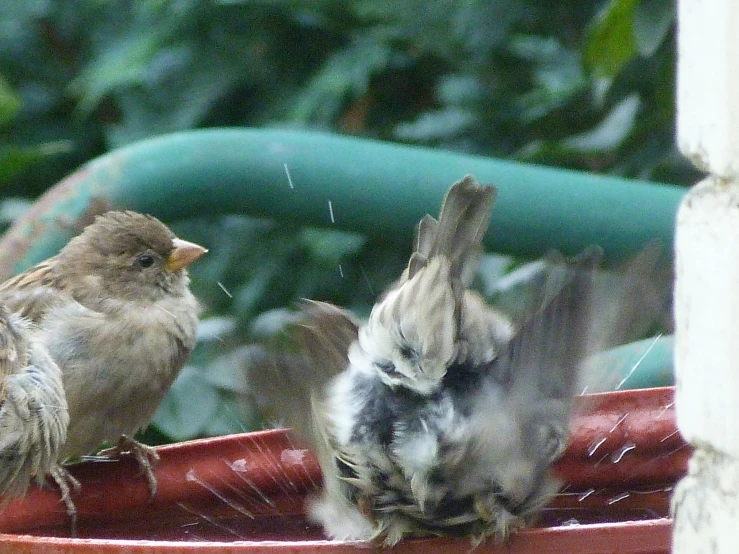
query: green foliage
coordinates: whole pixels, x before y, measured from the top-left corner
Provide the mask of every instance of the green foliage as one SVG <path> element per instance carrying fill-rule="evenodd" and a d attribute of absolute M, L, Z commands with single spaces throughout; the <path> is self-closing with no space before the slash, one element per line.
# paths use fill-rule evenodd
<path fill-rule="evenodd" d="M 619 73 L 623 67 L 634 55 L 636 51 L 633 28 L 635 11 L 639 0 L 611 0 L 598 15 L 592 25 L 586 43 L 583 60 L 584 64 L 598 77 L 610 78 Z"/>
<path fill-rule="evenodd" d="M 249 0 L 78 0 L 6 0 L 0 4 L 0 200 L 35 197 L 85 161 L 130 142 L 162 133 L 207 126 L 285 126 L 314 128 L 578 169 L 687 184 L 696 180 L 696 174 L 674 148 L 674 4 L 668 0 L 622 0 L 553 2 L 501 0 Z M 177 233 L 211 247 L 210 253 L 193 267 L 193 284 L 205 307 L 205 329 L 210 329 L 157 416 L 155 440 L 177 439 L 236 430 L 257 425 L 240 378 L 253 352 L 243 346 L 280 323 L 283 309 L 306 297 L 329 300 L 366 314 L 376 294 L 399 273 L 408 254 L 341 232 L 279 226 L 272 222 L 231 215 L 219 219 L 179 222 Z M 507 263 L 490 257 L 480 283 L 486 291 Z M 18 202 L 2 202 L 2 214 L 18 214 Z"/>
<path fill-rule="evenodd" d="M 4 125 L 10 122 L 20 106 L 21 102 L 18 97 L 5 81 L 4 79 L 0 78 L 0 126 Z"/>

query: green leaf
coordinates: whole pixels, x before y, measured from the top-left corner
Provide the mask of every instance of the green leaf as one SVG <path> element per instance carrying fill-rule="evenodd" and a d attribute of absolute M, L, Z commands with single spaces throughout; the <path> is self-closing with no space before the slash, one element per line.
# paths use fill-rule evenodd
<path fill-rule="evenodd" d="M 563 140 L 561 144 L 566 148 L 584 152 L 595 152 L 612 150 L 616 148 L 625 140 L 632 130 L 641 102 L 637 94 L 632 94 L 614 107 L 602 122 L 592 130 Z"/>
<path fill-rule="evenodd" d="M 639 54 L 646 57 L 652 56 L 664 41 L 673 26 L 676 8 L 674 0 L 640 0 L 637 7 L 633 24 L 634 39 Z"/>
<path fill-rule="evenodd" d="M 295 310 L 286 308 L 276 308 L 261 313 L 252 320 L 249 327 L 249 336 L 255 340 L 262 341 L 269 340 L 282 332 L 291 325 L 301 320 L 301 314 Z M 244 353 L 246 363 L 253 359 L 258 359 L 260 354 L 259 350 L 255 348 Z"/>
<path fill-rule="evenodd" d="M 340 262 L 346 256 L 357 253 L 363 246 L 366 242 L 366 238 L 360 235 L 346 232 L 327 229 L 307 228 L 299 232 L 298 239 L 300 244 L 308 248 L 311 257 L 327 265 L 334 266 Z"/>
<path fill-rule="evenodd" d="M 252 275 L 249 281 L 239 288 L 234 291 L 234 309 L 240 315 L 253 316 L 263 298 L 267 297 L 274 279 L 281 273 L 280 270 L 283 269 L 283 264 L 275 260 L 271 263 L 267 263 L 256 270 Z"/>
<path fill-rule="evenodd" d="M 290 119 L 299 122 L 315 121 L 330 122 L 336 117 L 344 103 L 346 95 L 360 96 L 366 91 L 373 73 L 387 66 L 391 53 L 390 47 L 370 39 L 362 39 L 339 51 L 329 59 L 315 75 L 304 91 L 296 98 Z"/>
<path fill-rule="evenodd" d="M 519 57 L 534 63 L 533 74 L 535 87 L 518 98 L 517 105 L 521 112 L 520 117 L 523 122 L 528 123 L 547 116 L 553 111 L 560 108 L 588 86 L 588 82 L 583 74 L 579 52 L 565 47 L 557 40 L 525 35 L 520 35 L 512 39 L 509 46 L 512 52 Z"/>
<path fill-rule="evenodd" d="M 497 254 L 485 254 L 481 256 L 476 277 L 476 282 L 479 286 L 482 293 L 487 297 L 491 296 L 497 290 L 499 281 L 507 273 L 510 268 L 512 261 L 511 257 Z"/>
<path fill-rule="evenodd" d="M 456 107 L 449 107 L 444 109 L 422 113 L 415 121 L 400 124 L 395 127 L 394 136 L 401 140 L 416 141 L 420 142 L 443 139 L 459 135 L 471 127 L 476 121 L 475 114 L 468 109 Z"/>
<path fill-rule="evenodd" d="M 17 112 L 21 105 L 21 100 L 6 81 L 0 76 L 0 126 L 5 125 L 11 121 Z"/>
<path fill-rule="evenodd" d="M 207 423 L 217 412 L 221 399 L 219 392 L 215 387 L 204 380 L 198 368 L 187 364 L 171 387 L 159 408 L 154 416 L 153 423 L 159 430 L 175 440 L 183 440 L 201 435 Z"/>
<path fill-rule="evenodd" d="M 478 101 L 483 98 L 484 88 L 484 84 L 475 76 L 463 73 L 461 74 L 451 74 L 441 77 L 436 88 L 435 95 L 440 103 L 452 105 L 459 105 L 471 103 Z"/>
<path fill-rule="evenodd" d="M 78 109 L 84 114 L 91 112 L 98 104 L 101 99 L 117 87 L 124 85 L 136 84 L 144 80 L 149 62 L 155 54 L 161 45 L 162 38 L 158 32 L 139 36 L 126 36 L 115 42 L 111 41 L 106 51 L 97 58 L 93 59 L 77 76 L 69 85 L 69 90 L 79 98 Z"/>
<path fill-rule="evenodd" d="M 633 29 L 636 9 L 639 0 L 610 0 L 603 10 L 596 16 L 588 31 L 583 54 L 583 62 L 586 68 L 597 77 L 610 77 L 614 76 L 629 62 L 636 52 L 636 48 Z"/>
<path fill-rule="evenodd" d="M 258 417 L 255 409 L 244 401 L 244 399 L 237 396 L 233 399 L 227 397 L 222 399 L 217 411 L 205 424 L 201 434 L 204 436 L 217 436 L 245 432 L 255 430 L 261 428 L 258 424 Z"/>
<path fill-rule="evenodd" d="M 72 141 L 63 140 L 28 146 L 12 146 L 0 147 L 0 184 L 7 182 L 26 168 L 47 157 L 69 152 L 73 149 Z"/>
<path fill-rule="evenodd" d="M 526 316 L 526 311 L 530 306 L 536 292 L 540 290 L 546 279 L 547 265 L 542 259 L 517 265 L 509 258 L 506 274 L 499 277 L 496 281 L 486 288 L 487 296 L 492 303 L 515 321 L 520 321 Z"/>
<path fill-rule="evenodd" d="M 249 365 L 263 360 L 264 350 L 256 345 L 247 345 L 233 350 L 217 357 L 210 362 L 203 373 L 204 377 L 211 385 L 222 390 L 244 394 L 250 391 L 247 378 Z"/>

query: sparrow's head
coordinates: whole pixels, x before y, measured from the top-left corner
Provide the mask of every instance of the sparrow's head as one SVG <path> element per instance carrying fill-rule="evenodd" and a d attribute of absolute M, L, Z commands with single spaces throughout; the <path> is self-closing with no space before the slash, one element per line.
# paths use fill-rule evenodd
<path fill-rule="evenodd" d="M 79 286 L 106 296 L 123 300 L 134 300 L 138 299 L 155 300 L 164 296 L 184 294 L 189 283 L 185 267 L 208 251 L 203 247 L 177 238 L 169 228 L 152 216 L 129 211 L 111 211 L 100 216 L 67 244 L 57 256 L 58 272 L 69 276 L 71 281 L 78 281 Z"/>
<path fill-rule="evenodd" d="M 362 350 L 368 354 L 372 369 L 378 373 L 383 382 L 394 388 L 399 386 L 427 396 L 440 386 L 448 368 L 457 357 L 457 300 L 449 280 L 449 264 L 445 259 L 438 257 L 430 261 L 427 266 L 398 288 L 391 290 L 373 309 L 368 322 L 359 332 L 359 342 Z"/>
<path fill-rule="evenodd" d="M 363 352 L 368 356 L 372 371 L 376 373 L 385 384 L 393 388 L 401 387 L 425 396 L 430 394 L 439 388 L 446 373 L 449 363 L 445 355 L 440 357 L 423 351 L 423 344 L 411 342 L 403 336 L 400 328 L 381 328 L 370 336 L 367 327 L 363 327 L 359 333 L 359 343 Z"/>

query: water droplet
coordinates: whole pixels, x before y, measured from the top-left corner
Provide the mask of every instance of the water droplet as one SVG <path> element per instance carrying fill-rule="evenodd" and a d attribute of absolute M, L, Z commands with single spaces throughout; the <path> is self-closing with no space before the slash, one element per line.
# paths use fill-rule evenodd
<path fill-rule="evenodd" d="M 609 499 L 607 502 L 608 506 L 624 500 L 627 499 L 630 495 L 630 493 L 626 492 Z"/>
<path fill-rule="evenodd" d="M 596 441 L 595 441 L 589 445 L 587 450 L 588 454 L 589 457 L 593 456 L 601 445 L 607 440 L 605 437 Z"/>
<path fill-rule="evenodd" d="M 280 460 L 283 464 L 288 465 L 302 465 L 304 460 L 305 455 L 307 454 L 307 450 L 303 449 L 287 449 L 283 450 L 280 456 Z"/>
<path fill-rule="evenodd" d="M 620 462 L 624 455 L 628 452 L 635 449 L 636 445 L 633 443 L 627 443 L 622 446 L 612 454 L 611 459 L 612 463 L 616 463 Z"/>

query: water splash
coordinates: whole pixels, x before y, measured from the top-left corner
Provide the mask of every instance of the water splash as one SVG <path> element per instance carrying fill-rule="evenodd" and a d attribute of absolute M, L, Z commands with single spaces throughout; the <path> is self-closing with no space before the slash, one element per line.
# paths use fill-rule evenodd
<path fill-rule="evenodd" d="M 245 508 L 237 504 L 220 492 L 213 486 L 204 481 L 198 477 L 194 469 L 190 469 L 185 476 L 186 481 L 193 482 L 206 489 L 221 501 L 239 513 L 251 519 L 256 519 L 254 515 Z"/>
<path fill-rule="evenodd" d="M 605 502 L 609 505 L 612 505 L 616 503 L 620 502 L 630 497 L 631 492 L 624 492 L 609 499 Z"/>
<path fill-rule="evenodd" d="M 281 452 L 280 460 L 283 464 L 292 466 L 299 465 L 303 465 L 303 461 L 308 451 L 304 449 L 286 449 Z"/>
<path fill-rule="evenodd" d="M 233 296 L 228 289 L 224 286 L 222 282 L 218 281 L 217 284 L 222 291 L 229 297 L 227 298 L 233 299 Z"/>
<path fill-rule="evenodd" d="M 614 432 L 619 425 L 625 421 L 629 414 L 628 415 L 628 412 L 622 416 L 614 425 L 609 431 L 609 434 Z"/>
<path fill-rule="evenodd" d="M 656 419 L 661 419 L 662 416 L 669 410 L 674 406 L 674 401 L 666 405 L 663 409 L 656 417 Z"/>
<path fill-rule="evenodd" d="M 177 502 L 177 506 L 189 513 L 199 518 L 201 518 L 217 528 L 222 530 L 229 534 L 234 536 L 241 540 L 247 540 L 247 537 L 240 534 L 229 527 L 219 522 L 214 518 L 206 514 L 193 509 L 181 502 Z"/>
<path fill-rule="evenodd" d="M 290 477 L 284 470 L 282 465 L 275 456 L 273 451 L 263 441 L 260 437 L 261 444 L 257 442 L 258 436 L 252 439 L 260 453 L 264 454 L 269 463 L 277 470 L 277 474 L 282 476 L 287 484 L 296 492 L 304 492 L 297 487 Z"/>
<path fill-rule="evenodd" d="M 319 487 L 318 483 L 314 480 L 312 474 L 305 465 L 304 460 L 304 457 L 299 465 L 302 470 L 314 489 Z M 287 436 L 287 441 L 291 449 L 296 450 L 298 449 L 292 440 L 292 439 L 289 433 Z"/>
<path fill-rule="evenodd" d="M 615 388 L 615 390 L 620 390 L 625 383 L 633 374 L 642 362 L 646 357 L 653 349 L 656 345 L 659 340 L 662 336 L 660 332 L 653 340 L 642 355 L 640 357 L 632 366 L 627 374 L 618 384 Z"/>
<path fill-rule="evenodd" d="M 666 441 L 678 434 L 679 434 L 679 430 L 676 430 L 666 436 L 660 440 L 661 443 Z"/>
<path fill-rule="evenodd" d="M 262 469 L 282 492 L 288 496 L 292 493 L 286 483 L 289 483 L 289 479 L 285 479 L 284 472 L 280 466 L 269 454 L 269 448 L 263 448 L 257 441 L 255 437 L 250 436 L 249 440 L 252 444 L 263 457 Z M 293 490 L 296 490 L 294 483 L 293 485 Z"/>
<path fill-rule="evenodd" d="M 653 489 L 636 489 L 631 491 L 632 494 L 637 495 L 650 495 L 662 493 L 668 493 L 672 490 L 672 486 L 664 486 L 666 487 L 661 487 Z"/>
<path fill-rule="evenodd" d="M 666 457 L 670 457 L 672 456 L 681 450 L 690 446 L 686 443 L 684 443 L 679 446 L 671 451 L 663 454 Z"/>
<path fill-rule="evenodd" d="M 375 295 L 373 288 L 369 279 L 363 267 L 360 265 L 359 267 L 364 281 L 365 281 L 366 286 L 367 285 L 371 295 L 374 297 Z"/>
<path fill-rule="evenodd" d="M 294 189 L 293 181 L 292 180 L 287 163 L 283 164 L 287 178 L 290 189 Z"/>
<path fill-rule="evenodd" d="M 593 465 L 595 467 L 596 467 L 603 463 L 606 459 L 608 459 L 610 455 L 608 453 L 604 453 Z"/>
<path fill-rule="evenodd" d="M 613 464 L 620 462 L 624 455 L 628 452 L 632 450 L 636 449 L 636 445 L 633 443 L 626 443 L 613 453 L 611 457 L 611 460 Z"/>
<path fill-rule="evenodd" d="M 252 483 L 252 490 L 257 493 L 259 500 L 250 495 L 244 493 L 243 489 L 238 488 L 219 475 L 216 475 L 216 479 L 220 482 L 222 486 L 221 490 L 225 488 L 229 489 L 233 494 L 246 503 L 260 515 L 265 515 L 265 504 L 272 509 L 273 514 L 267 511 L 269 515 L 281 515 L 274 505 L 275 504 Z M 226 459 L 220 459 L 224 464 L 230 467 L 232 466 Z M 241 475 L 243 482 L 247 482 Z"/>
<path fill-rule="evenodd" d="M 246 467 L 245 460 L 241 459 L 230 463 L 226 460 L 223 460 L 236 474 L 244 483 L 248 486 L 268 505 L 273 508 L 276 508 L 274 502 L 266 495 L 262 492 L 260 488 L 243 474 L 246 472 Z"/>
<path fill-rule="evenodd" d="M 605 437 L 593 442 L 589 445 L 587 450 L 588 456 L 588 457 L 592 457 L 600 447 L 607 439 Z"/>

